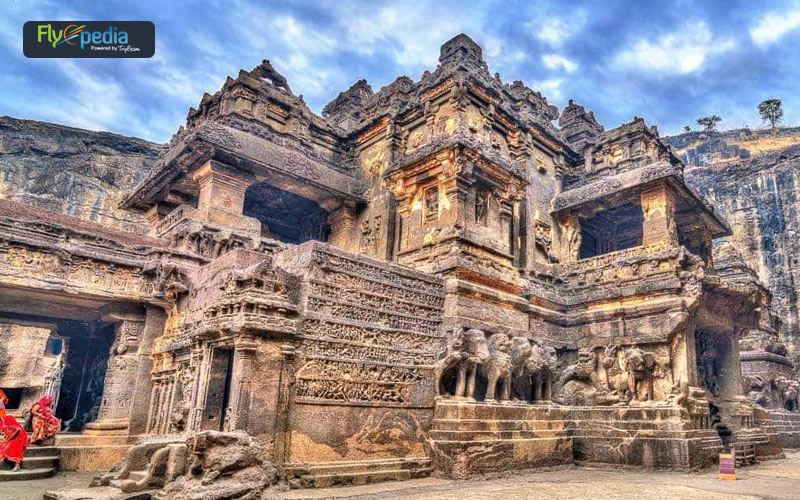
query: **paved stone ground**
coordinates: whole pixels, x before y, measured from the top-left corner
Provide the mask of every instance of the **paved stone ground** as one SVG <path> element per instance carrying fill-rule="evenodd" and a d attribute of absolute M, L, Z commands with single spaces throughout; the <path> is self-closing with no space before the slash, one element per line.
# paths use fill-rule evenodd
<path fill-rule="evenodd" d="M 739 499 L 800 499 L 800 451 L 789 451 L 785 460 L 768 461 L 755 466 L 737 470 L 739 481 L 718 481 L 715 470 L 698 473 L 660 472 L 637 470 L 598 469 L 583 467 L 572 467 L 510 475 L 502 478 L 454 481 L 431 478 L 395 483 L 382 483 L 364 486 L 318 490 L 294 490 L 268 495 L 277 500 L 324 499 L 382 499 L 413 500 L 432 499 L 441 500 L 496 499 L 505 500 L 549 498 L 560 499 L 590 498 L 595 499 L 647 499 L 662 500 L 670 498 L 709 500 L 722 498 Z M 94 473 L 61 473 L 52 478 L 26 482 L 0 483 L 0 499 L 27 500 L 39 500 L 45 490 L 87 486 Z"/>

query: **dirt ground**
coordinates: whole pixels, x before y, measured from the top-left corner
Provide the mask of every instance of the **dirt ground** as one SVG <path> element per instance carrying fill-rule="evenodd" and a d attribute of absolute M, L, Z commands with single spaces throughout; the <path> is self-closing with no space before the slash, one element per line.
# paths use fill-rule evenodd
<path fill-rule="evenodd" d="M 503 500 L 552 498 L 557 499 L 696 499 L 709 500 L 721 498 L 742 499 L 800 499 L 800 451 L 787 451 L 787 459 L 764 462 L 758 465 L 737 470 L 739 481 L 720 481 L 713 470 L 697 473 L 686 473 L 661 471 L 598 469 L 583 467 L 571 467 L 552 470 L 527 472 L 496 479 L 480 479 L 465 481 L 454 481 L 432 478 L 394 483 L 384 483 L 353 487 L 312 490 L 294 490 L 265 495 L 278 500 L 321 499 L 435 499 L 440 500 L 499 499 Z M 61 473 L 52 478 L 31 482 L 0 483 L 0 499 L 39 500 L 45 490 L 87 486 L 93 474 Z"/>

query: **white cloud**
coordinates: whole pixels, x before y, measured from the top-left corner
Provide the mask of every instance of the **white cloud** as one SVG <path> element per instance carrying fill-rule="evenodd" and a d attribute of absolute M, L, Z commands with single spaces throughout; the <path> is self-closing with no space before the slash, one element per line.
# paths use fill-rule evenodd
<path fill-rule="evenodd" d="M 579 67 L 576 63 L 560 55 L 554 54 L 546 54 L 542 56 L 542 63 L 549 69 L 553 70 L 562 69 L 569 73 L 573 72 Z"/>
<path fill-rule="evenodd" d="M 538 19 L 527 22 L 526 27 L 531 30 L 536 38 L 554 47 L 559 47 L 568 39 L 583 29 L 587 21 L 588 17 L 586 12 L 582 10 L 576 10 L 568 20 L 563 19 L 555 15 L 541 12 L 537 12 Z"/>
<path fill-rule="evenodd" d="M 543 95 L 556 100 L 562 99 L 563 95 L 561 88 L 564 81 L 562 78 L 554 78 L 536 82 L 535 81 L 532 87 L 535 90 L 540 91 Z"/>
<path fill-rule="evenodd" d="M 653 41 L 644 39 L 638 41 L 632 47 L 621 52 L 616 57 L 616 62 L 622 66 L 645 71 L 669 73 L 687 74 L 700 69 L 709 57 L 715 55 L 729 51 L 735 47 L 735 42 L 731 39 L 722 39 L 714 37 L 704 21 L 694 21 L 686 24 L 676 31 L 664 35 Z"/>
<path fill-rule="evenodd" d="M 771 12 L 762 17 L 757 24 L 750 29 L 750 35 L 755 44 L 761 47 L 774 43 L 788 33 L 800 27 L 800 9 L 789 12 Z"/>

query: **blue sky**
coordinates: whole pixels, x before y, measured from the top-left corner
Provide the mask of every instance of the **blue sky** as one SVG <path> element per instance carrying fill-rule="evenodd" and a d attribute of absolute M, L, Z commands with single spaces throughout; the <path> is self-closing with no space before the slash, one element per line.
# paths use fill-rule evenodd
<path fill-rule="evenodd" d="M 165 143 L 184 121 L 189 106 L 196 106 L 204 92 L 217 91 L 227 75 L 235 76 L 241 68 L 250 69 L 266 57 L 287 77 L 292 88 L 316 111 L 359 78 L 367 78 L 375 91 L 404 74 L 416 80 L 424 70 L 435 68 L 441 43 L 463 31 L 481 44 L 491 72 L 499 72 L 506 83 L 520 78 L 562 109 L 570 97 L 592 110 L 607 129 L 641 115 L 665 134 L 676 133 L 699 117 L 713 113 L 724 117 L 720 128 L 760 127 L 756 103 L 771 97 L 783 98 L 786 125 L 800 125 L 800 1 L 658 1 L 560 2 L 554 1 L 384 2 L 380 1 L 262 2 L 239 0 L 199 2 L 162 0 L 104 1 L 2 0 L 0 14 L 0 115 L 37 119 L 97 130 L 106 130 Z M 27 20 L 150 20 L 156 24 L 156 55 L 150 59 L 27 59 L 22 55 L 21 27 Z"/>

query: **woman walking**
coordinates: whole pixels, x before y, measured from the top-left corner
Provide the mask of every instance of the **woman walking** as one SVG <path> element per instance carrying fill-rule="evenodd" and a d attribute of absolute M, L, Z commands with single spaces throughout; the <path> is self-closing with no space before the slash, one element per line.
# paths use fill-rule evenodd
<path fill-rule="evenodd" d="M 53 414 L 50 407 L 53 401 L 52 397 L 48 395 L 43 397 L 31 407 L 33 433 L 31 440 L 34 444 L 39 444 L 43 441 L 57 434 L 61 429 L 61 420 L 56 418 Z"/>
<path fill-rule="evenodd" d="M 4 436 L 2 442 L 0 442 L 0 462 L 7 460 L 15 464 L 13 470 L 19 471 L 28 443 L 28 437 L 26 432 L 13 416 L 7 415 L 2 420 L 3 425 L 2 429 Z"/>

